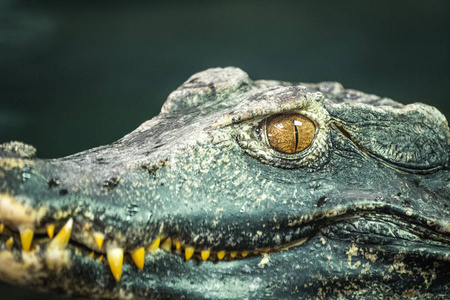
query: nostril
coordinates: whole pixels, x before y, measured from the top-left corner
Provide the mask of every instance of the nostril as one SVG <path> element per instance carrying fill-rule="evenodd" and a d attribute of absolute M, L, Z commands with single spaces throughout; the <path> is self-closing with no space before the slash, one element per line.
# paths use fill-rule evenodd
<path fill-rule="evenodd" d="M 59 191 L 59 195 L 62 196 L 63 196 L 68 194 L 68 190 L 66 189 L 62 189 Z"/>
<path fill-rule="evenodd" d="M 51 188 L 52 188 L 56 187 L 60 185 L 60 180 L 57 178 L 53 178 L 49 180 L 48 183 L 48 187 Z"/>

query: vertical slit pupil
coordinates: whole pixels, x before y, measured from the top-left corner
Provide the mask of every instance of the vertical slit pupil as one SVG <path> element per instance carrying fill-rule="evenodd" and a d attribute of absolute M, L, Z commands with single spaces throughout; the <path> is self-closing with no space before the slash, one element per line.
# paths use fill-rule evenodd
<path fill-rule="evenodd" d="M 291 154 L 299 153 L 309 147 L 313 140 L 315 135 L 315 126 L 312 120 L 305 116 L 297 113 L 287 113 L 285 114 L 279 114 L 268 118 L 265 123 L 267 138 L 270 146 L 275 150 L 282 153 Z"/>

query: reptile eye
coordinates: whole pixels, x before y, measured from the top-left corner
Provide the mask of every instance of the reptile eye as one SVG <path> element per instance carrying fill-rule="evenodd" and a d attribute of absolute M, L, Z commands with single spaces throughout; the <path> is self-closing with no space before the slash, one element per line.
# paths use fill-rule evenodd
<path fill-rule="evenodd" d="M 309 147 L 315 137 L 316 128 L 313 121 L 303 115 L 295 113 L 290 113 L 288 114 L 280 114 L 267 119 L 265 124 L 266 128 L 266 133 L 268 142 L 272 148 L 281 153 L 292 154 L 298 153 Z"/>

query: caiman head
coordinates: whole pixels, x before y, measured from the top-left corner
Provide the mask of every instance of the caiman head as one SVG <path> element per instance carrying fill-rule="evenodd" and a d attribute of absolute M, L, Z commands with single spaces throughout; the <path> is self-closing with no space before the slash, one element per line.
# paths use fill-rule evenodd
<path fill-rule="evenodd" d="M 450 134 L 446 118 L 435 108 L 422 104 L 403 105 L 390 99 L 344 89 L 339 83 L 297 84 L 275 81 L 251 81 L 245 72 L 235 68 L 208 70 L 194 75 L 169 96 L 159 115 L 116 142 L 60 159 L 36 159 L 34 147 L 17 142 L 3 143 L 0 150 L 0 279 L 11 283 L 88 298 L 129 299 L 263 299 L 425 297 L 450 298 L 450 185 L 449 164 Z"/>

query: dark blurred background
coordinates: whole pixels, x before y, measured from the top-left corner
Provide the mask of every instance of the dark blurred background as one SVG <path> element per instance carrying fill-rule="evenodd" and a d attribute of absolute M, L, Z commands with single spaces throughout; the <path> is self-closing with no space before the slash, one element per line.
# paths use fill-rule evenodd
<path fill-rule="evenodd" d="M 311 82 L 330 80 L 342 82 L 345 87 L 392 98 L 403 103 L 422 102 L 438 107 L 448 118 L 450 114 L 450 1 L 355 1 L 164 1 L 68 1 L 17 1 L 0 0 L 0 142 L 20 140 L 36 146 L 39 157 L 60 157 L 116 140 L 157 114 L 169 93 L 194 73 L 211 67 L 224 66 L 237 66 L 248 72 L 252 79 L 270 79 Z M 36 299 L 35 292 L 0 284 L 1 299 Z M 61 297 L 41 295 L 44 299 L 57 299 Z"/>

